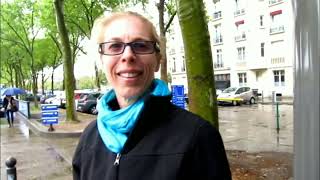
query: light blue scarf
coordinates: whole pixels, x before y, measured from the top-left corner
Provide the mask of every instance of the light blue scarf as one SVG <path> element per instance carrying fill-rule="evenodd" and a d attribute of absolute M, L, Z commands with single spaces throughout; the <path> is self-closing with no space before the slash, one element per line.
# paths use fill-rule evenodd
<path fill-rule="evenodd" d="M 99 133 L 106 147 L 110 150 L 115 153 L 120 153 L 128 137 L 127 136 L 132 130 L 144 106 L 144 98 L 148 94 L 146 94 L 140 98 L 134 103 L 127 107 L 117 110 L 113 111 L 108 103 L 116 98 L 114 90 L 112 90 L 102 96 L 97 106 L 98 113 L 97 120 L 97 125 Z M 158 79 L 154 79 L 152 83 L 154 88 L 151 92 L 151 95 L 156 96 L 167 96 L 171 94 L 165 82 Z"/>

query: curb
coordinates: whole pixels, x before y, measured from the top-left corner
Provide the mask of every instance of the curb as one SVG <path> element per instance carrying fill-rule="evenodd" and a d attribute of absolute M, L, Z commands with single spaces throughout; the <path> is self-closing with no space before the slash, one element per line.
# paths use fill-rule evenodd
<path fill-rule="evenodd" d="M 277 105 L 275 103 L 271 102 L 264 102 L 258 101 L 260 102 L 256 102 L 256 104 L 269 105 Z M 291 102 L 279 102 L 278 101 L 279 105 L 292 105 L 295 103 Z"/>
<path fill-rule="evenodd" d="M 37 119 L 29 119 L 25 117 L 25 116 L 20 113 L 19 112 L 19 116 L 23 117 L 22 118 L 27 124 L 32 131 L 37 135 L 41 137 L 50 138 L 57 138 L 74 137 L 80 137 L 82 133 L 82 131 L 72 132 L 58 132 L 54 131 L 52 132 L 48 132 L 48 128 L 47 130 L 43 125 L 38 122 L 37 123 Z"/>

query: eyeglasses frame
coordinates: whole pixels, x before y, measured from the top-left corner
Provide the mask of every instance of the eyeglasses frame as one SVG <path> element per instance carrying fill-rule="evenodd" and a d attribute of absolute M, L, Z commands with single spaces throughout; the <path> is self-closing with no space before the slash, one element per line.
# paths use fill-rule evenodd
<path fill-rule="evenodd" d="M 160 49 L 158 43 L 154 41 L 145 41 L 139 40 L 141 41 L 134 41 L 127 43 L 115 41 L 111 41 L 100 43 L 99 42 L 99 47 L 98 51 L 101 55 L 114 56 L 118 55 L 123 54 L 127 46 L 129 46 L 134 54 L 153 54 L 155 52 L 159 53 L 160 51 Z M 114 54 L 108 54 L 102 53 L 102 45 L 108 43 L 113 43 L 111 42 L 116 42 L 124 44 L 124 48 L 123 48 L 122 52 Z M 133 48 L 132 49 L 132 44 L 137 42 L 149 42 L 153 43 L 153 47 L 154 47 L 153 51 L 148 53 L 139 53 L 135 52 Z"/>

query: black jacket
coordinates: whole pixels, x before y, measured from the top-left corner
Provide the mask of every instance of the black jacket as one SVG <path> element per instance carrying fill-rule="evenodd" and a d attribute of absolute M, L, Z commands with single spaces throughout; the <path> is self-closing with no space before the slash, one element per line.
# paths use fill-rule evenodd
<path fill-rule="evenodd" d="M 6 110 L 7 110 L 9 103 L 8 99 L 5 97 L 4 96 L 3 102 L 3 106 L 5 109 Z M 10 104 L 13 105 L 15 100 L 14 99 L 11 95 L 10 100 Z"/>
<path fill-rule="evenodd" d="M 152 97 L 146 100 L 144 109 L 141 114 L 121 153 L 116 161 L 117 155 L 107 149 L 99 135 L 96 121 L 93 122 L 86 128 L 81 137 L 73 158 L 73 172 L 74 180 L 160 180 L 184 180 L 188 179 L 201 180 L 227 180 L 231 179 L 231 173 L 221 137 L 218 131 L 209 123 L 198 116 L 177 107 L 171 104 L 168 97 Z"/>

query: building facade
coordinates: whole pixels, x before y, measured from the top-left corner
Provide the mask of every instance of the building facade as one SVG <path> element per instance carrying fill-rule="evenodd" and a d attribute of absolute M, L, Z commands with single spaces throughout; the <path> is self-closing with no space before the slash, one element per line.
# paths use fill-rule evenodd
<path fill-rule="evenodd" d="M 265 97 L 270 96 L 274 93 L 286 97 L 293 97 L 293 70 L 294 54 L 293 15 L 290 1 L 282 0 L 233 0 L 229 1 L 211 0 L 206 0 L 205 3 L 209 19 L 208 27 L 209 31 L 213 61 L 215 80 L 224 81 L 230 81 L 230 86 L 248 86 L 255 89 Z M 168 54 L 169 68 L 172 78 L 172 84 L 180 84 L 185 85 L 187 92 L 187 80 L 182 38 L 178 20 L 176 18 L 173 24 L 172 29 L 168 37 Z"/>

